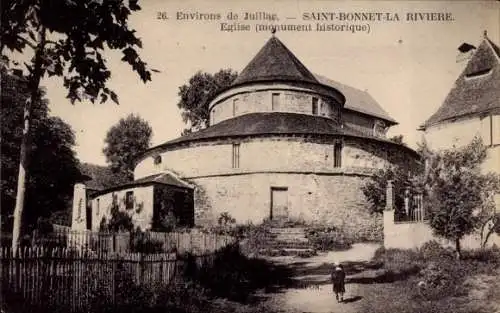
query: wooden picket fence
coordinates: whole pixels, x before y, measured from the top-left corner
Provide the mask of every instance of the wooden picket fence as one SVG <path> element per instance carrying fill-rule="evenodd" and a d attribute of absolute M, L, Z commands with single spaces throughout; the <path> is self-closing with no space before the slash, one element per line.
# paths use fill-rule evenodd
<path fill-rule="evenodd" d="M 32 237 L 31 247 L 37 246 L 81 249 L 99 252 L 133 252 L 131 248 L 131 241 L 134 240 L 134 235 L 128 232 L 120 233 L 113 233 L 97 232 L 86 230 L 75 230 L 59 228 L 57 230 L 46 234 L 41 234 L 35 231 Z M 162 252 L 170 252 L 174 251 L 181 254 L 188 252 L 196 254 L 206 254 L 217 250 L 233 242 L 234 238 L 230 236 L 213 233 L 207 233 L 196 230 L 192 230 L 188 232 L 146 232 L 140 235 L 147 239 L 150 243 L 153 241 L 162 245 Z"/>
<path fill-rule="evenodd" d="M 169 253 L 150 254 L 128 253 L 95 253 L 91 251 L 68 249 L 50 249 L 37 247 L 20 249 L 15 253 L 9 248 L 3 248 L 0 252 L 0 274 L 2 295 L 14 294 L 27 304 L 42 307 L 52 307 L 67 308 L 68 312 L 79 312 L 88 308 L 95 295 L 99 294 L 112 303 L 115 303 L 118 292 L 128 292 L 117 288 L 123 288 L 123 279 L 127 278 L 136 284 L 151 287 L 159 287 L 168 285 L 182 278 L 183 269 L 187 261 Z M 212 263 L 218 252 L 194 256 L 197 266 L 202 267 Z"/>

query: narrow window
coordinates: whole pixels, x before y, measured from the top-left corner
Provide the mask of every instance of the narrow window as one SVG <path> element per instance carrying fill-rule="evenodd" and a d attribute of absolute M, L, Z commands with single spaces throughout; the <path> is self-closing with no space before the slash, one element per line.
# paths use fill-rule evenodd
<path fill-rule="evenodd" d="M 210 117 L 210 125 L 216 124 L 215 123 L 215 115 L 216 109 L 214 109 L 216 108 L 212 109 Z"/>
<path fill-rule="evenodd" d="M 238 111 L 238 100 L 240 99 L 236 98 L 234 99 L 233 100 L 233 116 L 237 116 L 236 115 Z"/>
<path fill-rule="evenodd" d="M 334 144 L 334 167 L 337 167 L 335 168 L 341 167 L 342 155 L 342 144 L 339 142 L 338 142 Z"/>
<path fill-rule="evenodd" d="M 233 144 L 232 149 L 232 168 L 239 168 L 240 154 L 240 144 Z"/>
<path fill-rule="evenodd" d="M 318 115 L 318 99 L 317 97 L 313 97 L 312 100 L 312 114 L 314 115 Z"/>
<path fill-rule="evenodd" d="M 100 200 L 98 197 L 96 200 L 96 215 L 99 215 L 100 209 Z"/>
<path fill-rule="evenodd" d="M 272 111 L 279 111 L 280 107 L 280 94 L 278 93 L 272 93 Z"/>
<path fill-rule="evenodd" d="M 133 191 L 127 191 L 126 194 L 125 202 L 126 208 L 127 210 L 132 209 L 133 209 L 134 203 L 133 195 Z"/>

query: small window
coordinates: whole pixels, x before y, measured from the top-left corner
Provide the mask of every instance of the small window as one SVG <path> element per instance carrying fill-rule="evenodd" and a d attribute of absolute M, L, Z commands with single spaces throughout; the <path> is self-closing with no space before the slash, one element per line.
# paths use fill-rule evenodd
<path fill-rule="evenodd" d="M 239 168 L 240 158 L 240 144 L 233 144 L 232 149 L 232 168 Z"/>
<path fill-rule="evenodd" d="M 99 215 L 100 211 L 100 200 L 98 197 L 96 200 L 96 215 Z"/>
<path fill-rule="evenodd" d="M 125 201 L 125 205 L 127 210 L 132 209 L 133 209 L 134 203 L 133 191 L 127 191 L 126 194 Z"/>
<path fill-rule="evenodd" d="M 313 97 L 312 100 L 312 114 L 314 115 L 318 115 L 319 110 L 318 105 L 318 99 L 317 97 Z"/>
<path fill-rule="evenodd" d="M 279 111 L 280 109 L 280 94 L 278 93 L 273 93 L 272 96 L 272 111 Z"/>
<path fill-rule="evenodd" d="M 236 116 L 238 112 L 238 104 L 239 100 L 240 99 L 237 98 L 233 99 L 233 116 Z"/>
<path fill-rule="evenodd" d="M 158 155 L 154 157 L 154 164 L 157 165 L 161 164 L 162 163 L 162 159 L 161 155 Z"/>
<path fill-rule="evenodd" d="M 342 157 L 342 143 L 340 142 L 338 142 L 334 144 L 334 167 L 337 168 L 341 167 Z"/>
<path fill-rule="evenodd" d="M 210 125 L 216 124 L 215 123 L 215 112 L 216 112 L 215 108 L 213 109 L 212 110 L 210 116 Z"/>

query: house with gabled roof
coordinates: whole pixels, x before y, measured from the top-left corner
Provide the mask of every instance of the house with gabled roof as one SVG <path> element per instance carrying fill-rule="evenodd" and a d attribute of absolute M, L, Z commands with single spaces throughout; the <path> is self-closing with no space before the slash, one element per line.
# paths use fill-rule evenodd
<path fill-rule="evenodd" d="M 465 43 L 458 48 L 461 53 L 466 54 L 467 64 L 451 88 L 441 106 L 418 129 L 423 132 L 424 141 L 433 150 L 456 148 L 467 145 L 476 137 L 480 137 L 484 144 L 488 146 L 488 156 L 481 168 L 486 172 L 493 172 L 500 173 L 500 48 L 488 38 L 485 31 L 484 37 L 478 47 Z M 386 211 L 384 215 L 384 244 L 386 248 L 414 248 L 419 247 L 429 240 L 435 240 L 445 245 L 452 245 L 453 243 L 435 236 L 427 223 L 395 223 L 393 211 Z M 462 241 L 462 248 L 480 248 L 482 241 L 481 234 L 474 233 L 464 237 Z M 487 244 L 500 244 L 500 236 L 493 234 Z M 496 211 L 500 213 L 500 194 L 495 195 Z M 486 233 L 491 224 L 482 230 Z M 460 59 L 464 59 L 463 54 Z"/>
<path fill-rule="evenodd" d="M 470 51 L 468 61 L 464 69 L 457 79 L 439 109 L 425 121 L 419 130 L 423 131 L 424 140 L 432 149 L 443 149 L 463 146 L 471 142 L 475 136 L 479 136 L 488 147 L 488 157 L 483 166 L 484 170 L 500 173 L 500 48 L 490 40 L 485 32 L 484 37 L 477 48 L 469 44 L 463 44 L 458 49 Z"/>

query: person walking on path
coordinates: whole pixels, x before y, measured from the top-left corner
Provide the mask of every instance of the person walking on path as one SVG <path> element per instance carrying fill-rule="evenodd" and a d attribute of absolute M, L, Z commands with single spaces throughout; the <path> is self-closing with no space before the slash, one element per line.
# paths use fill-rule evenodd
<path fill-rule="evenodd" d="M 345 277 L 346 275 L 343 266 L 340 264 L 334 263 L 334 266 L 331 274 L 331 278 L 333 286 L 333 291 L 335 294 L 337 302 L 342 302 L 343 300 L 344 295 L 345 291 Z"/>

